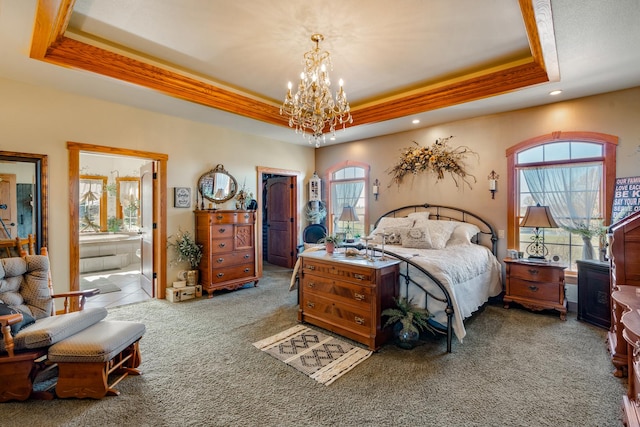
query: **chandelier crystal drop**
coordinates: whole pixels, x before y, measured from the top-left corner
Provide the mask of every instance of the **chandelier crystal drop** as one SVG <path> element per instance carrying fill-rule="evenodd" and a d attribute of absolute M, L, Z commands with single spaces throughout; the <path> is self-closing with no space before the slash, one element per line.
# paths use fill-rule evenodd
<path fill-rule="evenodd" d="M 342 80 L 339 81 L 339 89 L 334 100 L 330 90 L 331 83 L 328 71 L 332 69 L 330 54 L 326 51 L 320 51 L 319 43 L 324 40 L 324 36 L 320 34 L 312 34 L 311 39 L 315 44 L 315 48 L 311 51 L 306 52 L 303 59 L 304 69 L 301 74 L 297 92 L 292 96 L 292 82 L 288 83 L 288 91 L 283 104 L 280 108 L 280 114 L 289 116 L 289 127 L 295 127 L 296 133 L 301 133 L 311 144 L 315 143 L 316 148 L 320 147 L 320 142 L 325 142 L 325 127 L 334 137 L 336 126 L 342 125 L 343 130 L 347 123 L 353 123 Z"/>

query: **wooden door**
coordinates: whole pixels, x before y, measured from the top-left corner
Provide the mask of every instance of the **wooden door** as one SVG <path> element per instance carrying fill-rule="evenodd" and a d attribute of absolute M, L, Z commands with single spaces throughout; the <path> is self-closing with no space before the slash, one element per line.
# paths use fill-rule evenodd
<path fill-rule="evenodd" d="M 141 287 L 150 297 L 155 297 L 155 288 L 154 261 L 153 256 L 154 252 L 153 247 L 154 223 L 154 196 L 155 162 L 151 162 L 144 165 L 140 168 L 140 179 L 141 183 L 140 188 L 141 192 L 140 197 L 140 212 L 141 224 L 140 228 L 141 236 L 141 276 L 140 274 Z"/>
<path fill-rule="evenodd" d="M 266 185 L 267 227 L 267 262 L 276 265 L 288 268 L 293 268 L 295 261 L 295 225 L 294 198 L 293 189 L 295 177 L 289 176 L 281 177 L 269 178 Z"/>
<path fill-rule="evenodd" d="M 0 239 L 14 239 L 17 235 L 17 199 L 16 174 L 0 174 Z"/>

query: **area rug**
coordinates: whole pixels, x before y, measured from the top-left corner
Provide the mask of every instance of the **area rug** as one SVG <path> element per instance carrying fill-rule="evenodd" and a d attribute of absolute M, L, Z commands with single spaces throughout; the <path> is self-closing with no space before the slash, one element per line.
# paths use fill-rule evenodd
<path fill-rule="evenodd" d="M 122 289 L 105 278 L 100 278 L 92 281 L 84 280 L 86 279 L 81 279 L 80 284 L 80 290 L 86 290 L 95 288 L 99 289 L 101 294 L 104 294 L 114 292 L 118 292 Z"/>
<path fill-rule="evenodd" d="M 303 373 L 322 384 L 329 385 L 371 356 L 373 352 L 356 346 L 332 336 L 327 335 L 302 325 L 297 325 L 280 333 L 260 341 L 253 343 L 254 346 Z"/>

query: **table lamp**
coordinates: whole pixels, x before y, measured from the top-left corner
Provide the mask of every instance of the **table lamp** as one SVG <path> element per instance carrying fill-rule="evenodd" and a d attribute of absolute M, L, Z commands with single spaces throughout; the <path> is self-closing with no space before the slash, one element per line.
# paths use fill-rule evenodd
<path fill-rule="evenodd" d="M 540 233 L 540 228 L 557 228 L 558 226 L 551 214 L 550 210 L 548 206 L 540 206 L 539 204 L 536 206 L 528 206 L 525 215 L 520 223 L 520 227 L 525 227 L 534 228 L 534 235 L 532 238 L 532 243 L 527 246 L 526 251 L 530 259 L 540 259 L 544 260 L 548 252 L 548 251 L 544 244 L 544 237 Z"/>
<path fill-rule="evenodd" d="M 339 218 L 339 221 L 347 222 L 346 233 L 346 239 L 353 239 L 351 232 L 350 222 L 358 221 L 359 220 L 354 208 L 351 206 L 347 205 L 344 206 L 341 214 Z"/>

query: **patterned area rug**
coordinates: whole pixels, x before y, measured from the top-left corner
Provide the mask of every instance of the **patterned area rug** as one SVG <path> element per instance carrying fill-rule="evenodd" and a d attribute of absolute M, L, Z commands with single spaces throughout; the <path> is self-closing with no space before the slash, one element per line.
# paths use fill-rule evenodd
<path fill-rule="evenodd" d="M 371 356 L 373 352 L 359 347 L 309 328 L 303 325 L 297 325 L 281 333 L 257 342 L 253 343 L 254 346 L 302 372 L 322 384 L 329 385 Z"/>

